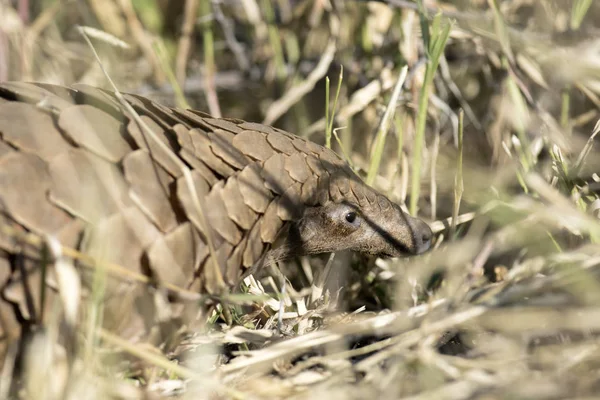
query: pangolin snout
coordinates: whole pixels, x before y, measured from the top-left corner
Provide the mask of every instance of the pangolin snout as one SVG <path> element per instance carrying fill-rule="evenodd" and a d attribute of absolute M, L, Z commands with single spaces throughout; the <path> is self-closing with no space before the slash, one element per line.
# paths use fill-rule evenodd
<path fill-rule="evenodd" d="M 409 217 L 408 221 L 413 235 L 414 245 L 411 249 L 415 255 L 424 253 L 430 249 L 432 243 L 433 233 L 431 229 L 428 224 L 421 220 L 417 218 Z"/>

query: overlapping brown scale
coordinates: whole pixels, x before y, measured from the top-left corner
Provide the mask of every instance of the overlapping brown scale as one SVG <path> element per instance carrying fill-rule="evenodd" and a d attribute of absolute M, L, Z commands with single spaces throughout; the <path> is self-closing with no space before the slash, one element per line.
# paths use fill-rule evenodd
<path fill-rule="evenodd" d="M 250 161 L 245 155 L 231 145 L 234 135 L 231 133 L 221 129 L 217 129 L 207 135 L 211 143 L 211 148 L 214 154 L 235 169 L 239 170 L 246 166 Z"/>
<path fill-rule="evenodd" d="M 151 334 L 158 331 L 157 324 L 162 316 L 170 315 L 170 307 L 163 302 L 164 306 L 160 307 L 156 307 L 157 303 L 156 299 L 162 297 L 164 291 L 150 291 L 142 285 L 138 285 L 134 283 L 123 283 L 109 293 L 105 293 L 103 300 L 103 317 L 102 322 L 103 328 L 116 333 L 120 336 L 125 337 L 147 337 L 149 345 L 160 343 L 160 334 Z M 163 316 L 163 320 L 168 319 Z M 165 332 L 161 329 L 160 333 Z"/>
<path fill-rule="evenodd" d="M 128 193 L 128 187 L 122 173 L 117 166 L 85 150 L 74 148 L 55 157 L 49 165 L 49 169 L 52 183 L 49 196 L 53 202 L 66 210 L 90 223 L 94 223 L 105 217 L 113 214 L 123 207 L 131 204 Z"/>
<path fill-rule="evenodd" d="M 215 294 L 221 293 L 226 287 L 224 277 L 226 273 L 227 261 L 229 258 L 234 247 L 229 242 L 224 242 L 216 248 L 216 264 L 209 256 L 203 265 L 204 285 L 208 293 Z"/>
<path fill-rule="evenodd" d="M 200 111 L 188 109 L 173 109 L 174 114 L 183 120 L 191 127 L 192 127 L 209 131 L 213 129 L 213 126 L 209 124 L 204 120 L 207 118 L 213 118 L 208 114 L 206 114 Z"/>
<path fill-rule="evenodd" d="M 211 188 L 220 179 L 215 175 L 213 170 L 209 168 L 192 152 L 187 149 L 182 149 L 180 152 L 180 156 L 188 163 L 191 168 L 199 172 Z"/>
<path fill-rule="evenodd" d="M 286 155 L 279 153 L 277 153 L 265 161 L 265 162 L 261 171 L 261 176 L 264 181 L 265 186 L 276 194 L 283 194 L 287 188 L 293 184 L 294 182 L 288 173 L 285 168 L 286 162 Z"/>
<path fill-rule="evenodd" d="M 366 186 L 364 191 L 368 202 L 372 204 L 377 200 L 377 196 L 379 196 L 373 190 Z"/>
<path fill-rule="evenodd" d="M 244 268 L 250 268 L 254 266 L 260 259 L 263 253 L 265 246 L 261 238 L 261 231 L 262 219 L 258 219 L 248 233 L 247 236 L 247 242 L 243 252 L 242 264 Z"/>
<path fill-rule="evenodd" d="M 53 231 L 49 229 L 46 231 L 37 231 L 37 233 L 46 233 L 51 235 L 55 238 L 64 246 L 75 248 L 80 244 L 81 233 L 85 227 L 85 223 L 81 219 L 71 218 L 63 225 Z M 15 237 L 6 235 L 0 229 L 0 257 L 6 254 L 2 250 L 9 252 L 18 252 L 23 255 L 32 260 L 38 260 L 40 256 L 39 248 L 35 246 L 29 246 L 22 242 L 18 241 Z M 8 209 L 0 207 L 0 226 L 9 227 L 17 231 L 26 231 L 25 226 L 18 223 L 16 219 L 10 215 Z M 31 226 L 26 228 L 35 231 Z M 3 281 L 0 278 L 0 283 Z M 0 195 L 0 202 L 2 200 Z"/>
<path fill-rule="evenodd" d="M 35 249 L 28 255 L 29 249 L 26 247 L 22 246 L 11 236 L 6 235 L 4 232 L 0 231 L 0 259 L 7 254 L 3 251 L 10 252 L 21 251 L 22 253 L 35 258 L 39 252 Z M 25 229 L 14 219 L 10 217 L 9 211 L 6 206 L 0 203 L 0 226 L 4 226 L 9 227 L 18 231 L 24 231 Z M 0 196 L 0 201 L 2 201 L 2 196 Z M 0 278 L 0 284 L 3 282 Z"/>
<path fill-rule="evenodd" d="M 301 201 L 301 183 L 296 182 L 288 187 L 282 196 L 277 201 L 277 216 L 284 221 L 290 221 L 298 219 L 301 217 L 305 207 Z"/>
<path fill-rule="evenodd" d="M 85 232 L 81 247 L 84 252 L 98 260 L 114 263 L 137 272 L 142 272 L 140 268 L 142 256 L 145 249 L 157 240 L 161 236 L 158 230 L 136 206 L 122 208 L 119 212 L 104 218 L 89 227 Z M 107 283 L 107 293 L 115 293 L 123 283 L 122 279 L 112 276 Z"/>
<path fill-rule="evenodd" d="M 378 195 L 377 197 L 377 201 L 379 206 L 382 211 L 385 211 L 391 208 L 392 206 L 389 200 L 385 197 L 381 195 Z"/>
<path fill-rule="evenodd" d="M 184 120 L 182 119 L 171 109 L 158 103 L 153 102 L 148 99 L 138 95 L 132 94 L 123 94 L 124 99 L 131 104 L 138 113 L 145 115 L 154 119 L 157 124 L 162 125 L 163 128 L 167 128 L 178 123 L 185 124 Z"/>
<path fill-rule="evenodd" d="M 177 138 L 178 143 L 180 147 L 188 149 L 193 152 L 193 145 L 191 136 L 189 132 L 190 128 L 182 124 L 175 124 L 172 128 Z"/>
<path fill-rule="evenodd" d="M 68 108 L 61 112 L 58 121 L 59 126 L 76 144 L 109 161 L 114 162 L 119 162 L 126 154 L 132 150 L 130 146 L 122 135 L 121 128 L 122 121 L 117 120 L 108 114 L 97 108 L 87 105 L 81 105 Z"/>
<path fill-rule="evenodd" d="M 311 175 L 302 185 L 300 198 L 303 203 L 309 206 L 313 206 L 317 204 L 317 195 L 318 181 L 318 177 Z"/>
<path fill-rule="evenodd" d="M 275 154 L 275 151 L 267 141 L 265 134 L 254 130 L 246 130 L 234 136 L 232 143 L 234 147 L 246 156 L 259 161 L 264 161 L 271 157 Z"/>
<path fill-rule="evenodd" d="M 319 155 L 319 159 L 320 159 L 324 168 L 331 174 L 335 173 L 339 173 L 339 168 L 346 168 L 346 163 L 335 153 L 331 150 L 324 147 L 322 147 Z"/>
<path fill-rule="evenodd" d="M 241 124 L 245 123 L 247 121 L 238 118 L 232 117 L 222 117 L 221 119 L 225 121 L 227 121 L 233 123 L 238 126 Z"/>
<path fill-rule="evenodd" d="M 260 174 L 261 168 L 256 162 L 245 167 L 237 176 L 237 180 L 244 203 L 253 210 L 258 213 L 264 213 L 273 197 L 273 195 L 269 189 L 264 185 L 264 182 Z"/>
<path fill-rule="evenodd" d="M 308 154 L 312 153 L 310 148 L 308 147 L 307 142 L 306 140 L 297 137 L 292 140 L 292 142 L 295 148 L 299 151 L 305 154 Z"/>
<path fill-rule="evenodd" d="M 23 261 L 23 269 L 17 269 L 11 273 L 8 281 L 3 282 L 2 299 L 8 301 L 12 306 L 16 307 L 24 320 L 34 322 L 40 318 L 42 303 L 42 291 L 37 289 L 41 287 L 43 274 L 40 268 L 35 268 L 35 261 L 27 259 Z M 52 286 L 56 287 L 55 282 L 54 268 L 47 268 L 45 282 L 47 286 Z M 49 304 L 52 304 L 53 294 L 52 290 L 46 290 L 45 302 L 46 306 L 44 312 L 51 312 Z M 6 271 L 10 273 L 12 268 L 9 263 L 0 263 L 0 268 L 6 268 Z M 4 326 L 6 316 L 2 315 L 2 325 Z M 27 271 L 27 274 L 22 274 L 22 270 Z M 53 283 L 55 285 L 47 285 Z"/>
<path fill-rule="evenodd" d="M 81 219 L 73 218 L 57 232 L 55 236 L 62 245 L 65 246 L 75 248 L 77 247 L 81 238 L 81 233 L 85 228 L 87 224 Z"/>
<path fill-rule="evenodd" d="M 260 132 L 266 135 L 278 132 L 273 127 L 266 125 L 258 123 L 244 121 L 238 125 L 241 129 Z"/>
<path fill-rule="evenodd" d="M 321 160 L 328 161 L 332 163 L 332 164 L 343 165 L 345 164 L 344 160 L 336 153 L 332 150 L 326 147 L 322 146 L 318 147 L 319 152 L 319 156 Z"/>
<path fill-rule="evenodd" d="M 98 108 L 118 118 L 119 116 L 123 115 L 122 106 L 118 100 L 113 95 L 106 92 L 95 87 L 83 84 L 73 84 L 71 87 L 76 91 L 75 95 L 78 104 L 87 104 Z"/>
<path fill-rule="evenodd" d="M 296 135 L 281 129 L 274 127 L 269 127 L 270 131 L 270 132 L 274 132 L 280 134 L 289 138 L 293 140 L 294 139 L 298 138 L 298 136 Z"/>
<path fill-rule="evenodd" d="M 186 286 L 187 290 L 197 293 L 202 293 L 204 289 L 204 281 L 203 274 L 201 273 L 203 266 L 209 258 L 207 257 L 202 261 L 199 269 L 196 273 L 189 277 L 190 281 Z M 196 315 L 198 309 L 195 303 L 190 304 L 188 303 L 185 308 L 193 307 L 193 314 Z"/>
<path fill-rule="evenodd" d="M 211 115 L 205 112 L 198 110 L 192 109 L 189 109 L 185 110 L 189 115 L 193 115 L 198 119 L 202 120 L 202 121 L 207 118 L 213 118 Z"/>
<path fill-rule="evenodd" d="M 276 150 L 285 154 L 292 155 L 296 153 L 297 151 L 292 142 L 290 138 L 277 132 L 273 133 L 269 133 L 267 136 L 267 140 L 270 145 Z"/>
<path fill-rule="evenodd" d="M 231 148 L 231 143 L 233 138 L 235 137 L 235 133 L 229 131 L 224 129 L 217 128 L 209 132 L 209 138 L 218 137 L 223 145 L 227 145 Z"/>
<path fill-rule="evenodd" d="M 359 205 L 362 207 L 368 206 L 369 203 L 366 196 L 364 183 L 361 182 L 356 179 L 351 179 L 349 180 L 351 189 Z"/>
<path fill-rule="evenodd" d="M 219 180 L 212 169 L 211 169 L 200 159 L 196 155 L 189 129 L 185 126 L 181 124 L 177 124 L 173 128 L 180 146 L 180 150 L 179 154 L 188 164 L 191 168 L 199 171 L 206 181 L 211 187 Z"/>
<path fill-rule="evenodd" d="M 172 126 L 177 124 L 181 124 L 185 125 L 189 123 L 183 118 L 176 114 L 172 108 L 168 107 L 156 102 L 153 102 L 140 96 L 135 95 L 135 97 L 142 99 L 147 108 L 154 117 L 161 121 L 165 122 L 168 126 Z"/>
<path fill-rule="evenodd" d="M 130 198 L 162 232 L 167 232 L 176 227 L 177 223 L 176 216 L 170 201 L 170 193 L 169 186 L 175 181 L 172 177 L 158 165 L 154 164 L 147 150 L 141 149 L 128 154 L 123 161 L 123 166 L 126 179 L 130 186 Z"/>
<path fill-rule="evenodd" d="M 203 199 L 209 193 L 210 189 L 208 185 L 198 170 L 193 170 L 191 173 L 193 184 L 194 184 L 195 194 L 191 192 L 190 188 L 184 176 L 177 179 L 176 183 L 177 189 L 177 196 L 187 217 L 193 224 L 199 232 L 203 233 L 205 237 L 210 232 L 205 232 L 200 216 L 198 213 L 197 204 L 201 207 L 203 206 Z M 194 202 L 194 194 L 198 201 Z M 213 237 L 213 241 L 219 238 Z"/>
<path fill-rule="evenodd" d="M 329 199 L 334 202 L 338 203 L 345 199 L 345 198 L 344 194 L 340 191 L 339 182 L 339 181 L 336 177 L 332 177 L 331 180 L 329 187 Z"/>
<path fill-rule="evenodd" d="M 353 170 L 350 166 L 350 165 L 345 162 L 342 163 L 344 164 L 340 166 L 340 173 L 344 174 L 348 179 L 356 179 L 357 177 L 356 173 Z"/>
<path fill-rule="evenodd" d="M 133 206 L 102 220 L 97 224 L 92 225 L 86 230 L 81 246 L 82 251 L 97 260 L 101 260 L 116 264 L 139 273 L 146 272 L 141 268 L 144 250 L 160 236 L 159 232 L 137 207 Z M 144 294 L 151 299 L 151 295 L 143 286 L 135 284 L 118 276 L 107 275 L 103 290 L 104 301 L 103 305 L 106 316 L 102 322 L 107 329 L 119 329 L 123 335 L 141 334 L 140 323 L 144 314 L 135 306 Z M 91 284 L 93 277 L 93 272 L 84 271 L 83 279 L 86 286 Z"/>
<path fill-rule="evenodd" d="M 321 162 L 317 156 L 310 154 L 312 155 L 307 155 L 305 161 L 307 165 L 314 175 L 319 176 L 325 172 L 326 170 Z"/>
<path fill-rule="evenodd" d="M 0 86 L 0 96 L 10 100 L 13 100 L 37 105 L 40 109 L 44 109 L 55 112 L 59 112 L 63 109 L 70 107 L 73 103 L 73 102 L 65 100 L 55 95 L 51 92 L 43 88 L 29 83 L 21 82 L 3 82 Z"/>
<path fill-rule="evenodd" d="M 231 132 L 231 133 L 236 134 L 241 133 L 244 129 L 240 127 L 235 123 L 230 120 L 223 119 L 207 118 L 202 119 L 208 124 L 216 128 Z"/>
<path fill-rule="evenodd" d="M 51 93 L 68 102 L 73 102 L 76 95 L 76 91 L 71 88 L 50 84 L 42 82 L 32 82 L 32 84 L 45 90 Z"/>
<path fill-rule="evenodd" d="M 288 172 L 291 178 L 301 183 L 305 182 L 311 175 L 311 172 L 307 164 L 306 160 L 306 156 L 302 153 L 297 152 L 287 157 L 285 161 L 285 168 Z"/>
<path fill-rule="evenodd" d="M 242 265 L 243 254 L 246 247 L 248 239 L 246 235 L 238 245 L 234 247 L 232 252 L 226 261 L 226 271 L 224 275 L 227 284 L 232 287 L 238 283 L 241 272 L 240 266 Z"/>
<path fill-rule="evenodd" d="M 19 149 L 37 155 L 47 161 L 56 155 L 67 150 L 72 147 L 66 141 L 55 127 L 51 116 L 42 110 L 33 105 L 16 102 L 9 102 L 0 105 L 0 136 L 7 142 Z"/>
<path fill-rule="evenodd" d="M 320 153 L 322 146 L 319 145 L 309 140 L 307 140 L 306 143 L 307 146 L 314 155 L 316 155 L 320 154 Z"/>
<path fill-rule="evenodd" d="M 242 237 L 242 233 L 233 221 L 227 210 L 224 200 L 224 181 L 219 181 L 211 188 L 210 192 L 205 198 L 204 204 L 205 208 L 205 213 L 207 217 L 209 225 L 222 237 L 228 242 L 236 246 L 240 241 Z"/>
<path fill-rule="evenodd" d="M 317 203 L 323 205 L 327 203 L 330 199 L 329 195 L 330 177 L 329 173 L 325 171 L 319 176 L 318 181 L 317 193 L 316 195 L 317 199 Z"/>
<path fill-rule="evenodd" d="M 66 213 L 48 202 L 46 196 L 50 186 L 50 176 L 47 164 L 38 157 L 25 153 L 11 152 L 0 158 L 0 209 L 12 218 L 27 228 L 39 233 L 46 233 L 55 234 L 72 219 Z"/>
<path fill-rule="evenodd" d="M 273 243 L 277 237 L 278 234 L 283 225 L 283 221 L 278 215 L 279 208 L 278 199 L 274 199 L 269 205 L 266 210 L 261 219 L 260 230 L 260 236 L 262 241 L 266 243 Z"/>
<path fill-rule="evenodd" d="M 227 212 L 230 218 L 240 227 L 245 230 L 249 230 L 259 216 L 254 210 L 244 203 L 244 199 L 241 194 L 237 176 L 233 176 L 229 177 L 222 191 L 222 195 Z"/>
<path fill-rule="evenodd" d="M 165 130 L 151 118 L 143 114 L 140 118 L 154 134 L 154 138 L 139 125 L 135 120 L 131 120 L 127 127 L 128 132 L 133 138 L 138 147 L 144 149 L 149 149 L 153 159 L 157 162 L 174 177 L 179 177 L 182 173 L 181 169 L 177 163 L 169 154 L 171 150 L 170 144 L 165 135 Z M 156 138 L 166 145 L 167 149 L 159 145 L 155 139 Z"/>
<path fill-rule="evenodd" d="M 196 129 L 191 129 L 189 132 L 194 149 L 195 155 L 211 169 L 219 175 L 226 178 L 227 177 L 234 173 L 234 169 L 220 158 L 215 155 L 212 149 L 210 140 L 207 135 L 207 133 Z"/>
<path fill-rule="evenodd" d="M 351 190 L 349 180 L 344 176 L 340 176 L 339 178 L 335 180 L 335 184 L 336 184 L 338 189 L 343 196 L 347 196 L 350 192 Z"/>
<path fill-rule="evenodd" d="M 157 277 L 160 282 L 167 282 L 185 288 L 192 282 L 197 270 L 208 255 L 208 247 L 201 239 L 198 232 L 190 222 L 185 222 L 163 236 L 158 238 L 148 249 L 148 257 L 153 274 Z"/>

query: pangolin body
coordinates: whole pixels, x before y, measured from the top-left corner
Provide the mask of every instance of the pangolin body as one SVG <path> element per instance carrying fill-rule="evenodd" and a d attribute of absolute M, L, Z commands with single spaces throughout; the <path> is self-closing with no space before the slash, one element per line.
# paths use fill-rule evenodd
<path fill-rule="evenodd" d="M 151 276 L 154 280 L 213 295 L 238 283 L 241 276 L 252 268 L 294 255 L 322 253 L 347 249 L 385 256 L 420 253 L 428 248 L 432 233 L 426 224 L 409 216 L 387 198 L 365 185 L 339 156 L 328 149 L 276 128 L 234 119 L 217 119 L 196 111 L 168 108 L 136 95 L 123 95 L 144 124 L 127 111 L 112 93 L 80 84 L 68 87 L 26 83 L 0 83 L 0 223 L 21 230 L 57 238 L 64 246 Z M 11 237 L 0 232 L 0 336 L 14 337 L 15 326 L 39 316 L 40 265 Z M 140 293 L 118 280 L 107 280 L 106 291 L 120 294 L 113 300 L 118 308 L 139 308 Z M 192 190 L 183 170 L 191 171 Z M 52 286 L 53 274 L 49 271 L 45 280 Z M 33 298 L 25 294 L 24 285 L 29 285 Z M 149 127 L 162 146 L 146 131 Z"/>

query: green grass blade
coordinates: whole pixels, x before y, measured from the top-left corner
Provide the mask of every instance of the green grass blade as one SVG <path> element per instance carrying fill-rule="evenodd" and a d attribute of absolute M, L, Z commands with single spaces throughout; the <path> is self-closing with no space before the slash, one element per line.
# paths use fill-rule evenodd
<path fill-rule="evenodd" d="M 572 30 L 576 30 L 580 28 L 581 24 L 587 13 L 592 3 L 592 0 L 575 0 L 572 7 L 571 11 L 570 20 L 570 26 Z"/>
<path fill-rule="evenodd" d="M 411 214 L 416 215 L 420 192 L 420 181 L 422 162 L 422 152 L 424 147 L 426 122 L 429 96 L 433 83 L 435 72 L 439 63 L 439 59 L 444 50 L 451 28 L 451 23 L 448 22 L 440 23 L 441 16 L 439 13 L 434 19 L 431 32 L 431 39 L 429 53 L 430 57 L 426 66 L 425 78 L 420 91 L 419 102 L 419 106 L 417 116 L 414 148 L 414 156 L 411 177 L 411 194 L 409 210 Z"/>
<path fill-rule="evenodd" d="M 330 81 L 329 77 L 326 77 L 326 108 L 325 112 L 326 130 L 325 134 L 326 140 L 326 147 L 331 149 L 331 139 L 335 117 L 335 112 L 337 105 L 343 79 L 343 67 L 342 65 L 340 72 L 334 100 L 333 107 L 331 110 L 331 116 L 330 113 Z"/>
<path fill-rule="evenodd" d="M 454 190 L 454 199 L 452 219 L 450 233 L 450 238 L 453 238 L 456 232 L 457 219 L 458 217 L 462 196 L 464 191 L 463 172 L 463 142 L 464 120 L 464 111 L 461 109 L 459 113 L 458 145 L 458 150 L 457 169 L 455 177 Z"/>
<path fill-rule="evenodd" d="M 403 66 L 389 102 L 379 124 L 375 139 L 375 143 L 371 153 L 369 168 L 366 181 L 368 185 L 372 185 L 379 170 L 387 136 L 388 131 L 394 116 L 398 100 L 407 75 L 408 66 Z"/>

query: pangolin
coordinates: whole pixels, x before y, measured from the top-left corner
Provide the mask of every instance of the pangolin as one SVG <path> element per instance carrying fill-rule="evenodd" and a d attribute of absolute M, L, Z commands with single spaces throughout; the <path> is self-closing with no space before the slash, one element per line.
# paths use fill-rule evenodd
<path fill-rule="evenodd" d="M 236 119 L 218 119 L 197 111 L 165 107 L 138 95 L 124 94 L 124 100 L 136 110 L 133 115 L 111 92 L 84 85 L 66 87 L 35 83 L 0 83 L 0 225 L 58 239 L 61 244 L 98 258 L 153 277 L 153 281 L 167 283 L 200 293 L 217 294 L 239 283 L 241 276 L 264 264 L 296 256 L 348 250 L 390 257 L 423 253 L 429 248 L 433 234 L 427 224 L 404 213 L 400 207 L 362 182 L 342 158 L 329 149 L 277 128 Z M 40 257 L 27 250 L 0 228 L 0 337 L 9 339 L 18 336 L 18 325 L 40 317 Z M 145 305 L 140 287 L 112 277 L 105 282 L 106 300 L 105 318 L 124 329 Z M 56 284 L 51 270 L 46 272 L 47 296 L 52 296 Z M 119 319 L 110 313 L 110 306 L 123 312 Z"/>

